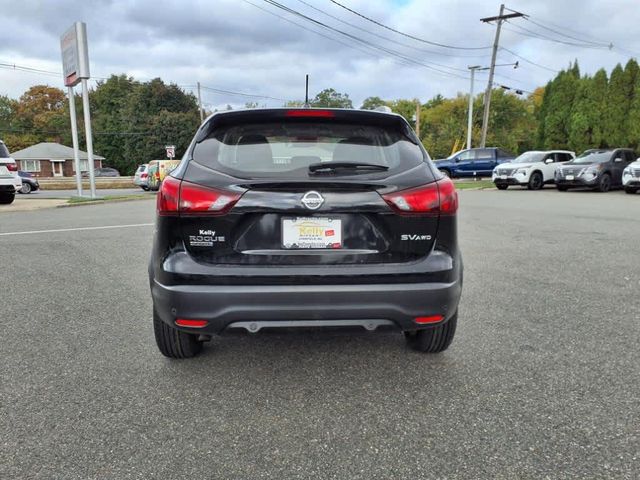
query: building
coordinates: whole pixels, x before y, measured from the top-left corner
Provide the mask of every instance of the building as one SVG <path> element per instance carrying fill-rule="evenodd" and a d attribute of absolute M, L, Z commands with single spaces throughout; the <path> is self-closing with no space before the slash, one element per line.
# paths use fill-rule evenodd
<path fill-rule="evenodd" d="M 56 143 L 43 142 L 21 150 L 12 153 L 11 157 L 15 159 L 20 170 L 27 171 L 38 177 L 71 177 L 75 176 L 75 165 L 73 148 Z M 80 149 L 79 153 L 81 172 L 88 171 L 88 154 Z M 94 154 L 94 168 L 101 168 L 104 157 Z"/>

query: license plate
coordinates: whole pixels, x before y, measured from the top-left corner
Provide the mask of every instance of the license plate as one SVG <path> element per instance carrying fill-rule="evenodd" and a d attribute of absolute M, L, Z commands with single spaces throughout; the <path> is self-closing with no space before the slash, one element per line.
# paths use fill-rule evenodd
<path fill-rule="evenodd" d="M 500 175 L 500 179 L 506 180 L 508 178 L 507 175 Z"/>
<path fill-rule="evenodd" d="M 285 218 L 282 222 L 282 246 L 286 249 L 337 249 L 342 247 L 342 228 L 340 219 L 325 217 L 298 217 L 294 218 Z"/>
<path fill-rule="evenodd" d="M 567 175 L 566 178 L 566 180 L 573 181 L 575 179 L 574 175 Z"/>

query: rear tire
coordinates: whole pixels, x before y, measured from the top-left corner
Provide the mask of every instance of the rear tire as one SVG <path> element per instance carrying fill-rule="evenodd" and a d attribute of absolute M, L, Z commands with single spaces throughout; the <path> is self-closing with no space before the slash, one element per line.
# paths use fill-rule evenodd
<path fill-rule="evenodd" d="M 605 173 L 601 177 L 596 188 L 596 190 L 600 192 L 605 193 L 609 191 L 611 187 L 611 179 L 610 175 Z"/>
<path fill-rule="evenodd" d="M 451 174 L 449 170 L 443 169 L 439 171 L 445 176 L 451 178 Z"/>
<path fill-rule="evenodd" d="M 141 186 L 142 190 L 146 192 L 147 191 L 149 191 L 149 187 L 147 186 Z"/>
<path fill-rule="evenodd" d="M 625 192 L 628 194 L 634 194 L 636 193 L 638 189 L 637 188 L 629 187 L 625 187 Z"/>
<path fill-rule="evenodd" d="M 153 317 L 153 323 L 156 342 L 161 353 L 168 358 L 180 359 L 191 358 L 195 356 L 201 352 L 203 346 L 201 341 L 198 341 L 198 335 L 185 333 L 174 328 L 162 321 L 154 310 Z"/>
<path fill-rule="evenodd" d="M 24 182 L 22 185 L 21 189 L 19 191 L 20 193 L 25 194 L 30 194 L 32 190 L 32 189 L 31 185 L 27 182 Z"/>
<path fill-rule="evenodd" d="M 526 187 L 530 190 L 537 190 L 542 189 L 542 188 L 544 184 L 542 174 L 538 172 L 533 172 L 530 177 L 530 179 Z"/>
<path fill-rule="evenodd" d="M 12 204 L 15 198 L 15 193 L 10 193 L 12 194 L 0 194 L 0 204 Z"/>
<path fill-rule="evenodd" d="M 500 190 L 506 190 L 508 189 L 508 185 L 496 185 L 496 188 Z"/>
<path fill-rule="evenodd" d="M 427 329 L 419 330 L 415 332 L 405 332 L 407 344 L 413 349 L 425 353 L 439 353 L 445 351 L 450 345 L 454 337 L 456 330 L 458 311 L 445 323 L 436 327 Z"/>

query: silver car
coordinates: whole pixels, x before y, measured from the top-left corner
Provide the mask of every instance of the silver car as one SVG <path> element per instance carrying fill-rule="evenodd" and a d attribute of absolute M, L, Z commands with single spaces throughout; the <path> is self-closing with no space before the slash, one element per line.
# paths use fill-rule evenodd
<path fill-rule="evenodd" d="M 134 179 L 134 183 L 136 186 L 140 186 L 143 190 L 148 191 L 149 189 L 148 168 L 148 164 L 139 165 L 135 173 Z"/>

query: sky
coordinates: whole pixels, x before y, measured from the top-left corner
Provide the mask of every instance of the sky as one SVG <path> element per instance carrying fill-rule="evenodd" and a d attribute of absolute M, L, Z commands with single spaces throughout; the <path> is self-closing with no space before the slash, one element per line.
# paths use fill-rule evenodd
<path fill-rule="evenodd" d="M 386 99 L 419 98 L 424 102 L 438 94 L 450 96 L 470 91 L 468 65 L 489 66 L 496 25 L 480 22 L 480 18 L 497 15 L 500 4 L 484 0 L 337 0 L 341 4 L 400 33 L 371 22 L 329 0 L 204 0 L 70 1 L 0 0 L 0 94 L 17 98 L 33 84 L 46 84 L 62 88 L 59 36 L 75 21 L 85 21 L 88 31 L 92 86 L 101 78 L 123 73 L 142 81 L 157 77 L 193 92 L 198 81 L 203 85 L 202 100 L 208 110 L 254 101 L 264 106 L 282 106 L 284 101 L 304 98 L 304 74 L 310 74 L 310 96 L 327 87 L 348 94 L 357 108 L 368 95 Z M 603 66 L 609 73 L 616 64 L 640 55 L 640 9 L 636 0 L 511 0 L 506 7 L 529 15 L 504 23 L 497 64 L 519 62 L 517 70 L 510 66 L 496 67 L 496 84 L 531 92 L 577 58 L 582 72 L 591 74 Z M 487 88 L 487 72 L 477 72 L 475 93 Z M 4 64 L 44 70 L 52 74 L 18 71 Z M 331 30 L 299 16 L 294 11 L 342 32 Z M 265 96 L 270 98 L 241 96 L 236 93 Z"/>

